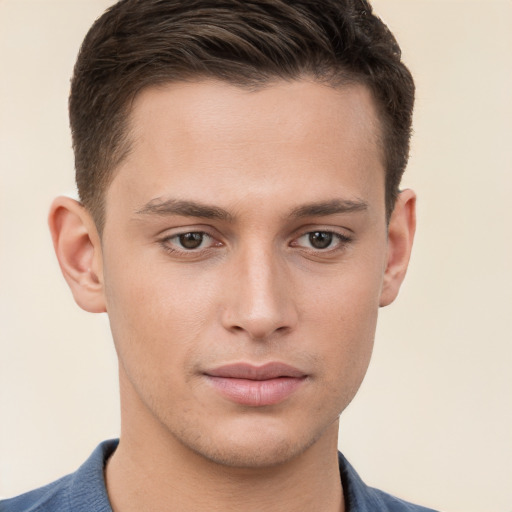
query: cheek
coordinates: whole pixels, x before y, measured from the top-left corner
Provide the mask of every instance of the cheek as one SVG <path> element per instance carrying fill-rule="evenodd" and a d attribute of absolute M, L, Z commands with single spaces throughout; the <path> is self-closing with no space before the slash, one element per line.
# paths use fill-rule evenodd
<path fill-rule="evenodd" d="M 108 311 L 113 339 L 118 356 L 120 369 L 120 380 L 125 401 L 131 401 L 133 410 L 142 411 L 150 410 L 164 421 L 173 409 L 183 410 L 187 408 L 188 393 L 192 373 L 191 362 L 195 360 L 199 345 L 197 341 L 203 328 L 204 318 L 197 304 L 193 304 L 191 299 L 160 275 L 156 277 L 149 271 L 140 272 L 132 279 L 126 280 L 124 275 L 111 276 L 108 282 Z"/>
<path fill-rule="evenodd" d="M 348 271 L 340 273 L 337 278 L 329 281 L 328 292 L 316 293 L 316 299 L 309 304 L 310 325 L 309 330 L 310 336 L 315 338 L 326 376 L 325 383 L 341 402 L 341 408 L 346 407 L 357 391 L 366 373 L 372 352 L 378 313 L 378 307 L 381 287 L 382 273 L 378 264 L 369 265 L 361 264 Z"/>
<path fill-rule="evenodd" d="M 114 340 L 119 357 L 127 372 L 137 372 L 143 374 L 165 376 L 166 380 L 173 375 L 173 368 L 186 364 L 187 354 L 195 350 L 195 343 L 208 320 L 208 313 L 210 301 L 208 287 L 198 292 L 187 277 L 166 272 L 166 266 L 157 266 L 153 263 L 139 264 L 134 260 L 124 259 L 122 265 L 109 264 L 106 260 L 105 284 L 107 308 Z"/>
<path fill-rule="evenodd" d="M 325 316 L 326 333 L 319 341 L 323 349 L 326 363 L 331 374 L 347 379 L 361 379 L 366 371 L 372 351 L 378 312 L 374 297 L 359 297 L 352 295 L 349 301 L 338 301 L 336 305 L 323 312 Z"/>

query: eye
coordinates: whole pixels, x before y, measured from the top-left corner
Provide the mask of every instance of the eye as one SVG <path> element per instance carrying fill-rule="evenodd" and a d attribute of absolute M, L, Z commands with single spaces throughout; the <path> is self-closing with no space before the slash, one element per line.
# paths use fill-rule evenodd
<path fill-rule="evenodd" d="M 339 248 L 350 241 L 350 238 L 342 234 L 330 231 L 324 231 L 318 230 L 316 231 L 308 232 L 296 239 L 291 245 L 301 247 L 308 249 L 311 249 L 319 251 Z"/>
<path fill-rule="evenodd" d="M 204 233 L 196 232 L 190 232 L 192 233 L 187 233 L 176 236 L 177 240 L 182 247 L 189 250 L 197 249 L 201 247 L 206 238 Z"/>
<path fill-rule="evenodd" d="M 213 247 L 221 243 L 216 242 L 214 238 L 205 232 L 195 231 L 180 233 L 165 238 L 160 242 L 168 252 L 177 253 L 195 252 Z"/>
<path fill-rule="evenodd" d="M 307 237 L 308 242 L 313 248 L 318 249 L 324 249 L 328 248 L 331 244 L 333 240 L 333 233 L 329 232 L 317 231 L 308 234 Z"/>

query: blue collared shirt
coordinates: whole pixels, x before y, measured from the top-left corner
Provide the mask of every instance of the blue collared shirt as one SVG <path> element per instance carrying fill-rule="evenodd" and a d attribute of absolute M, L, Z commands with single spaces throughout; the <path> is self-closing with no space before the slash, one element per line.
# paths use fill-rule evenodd
<path fill-rule="evenodd" d="M 112 512 L 105 485 L 104 476 L 104 468 L 107 460 L 117 447 L 118 440 L 110 440 L 100 444 L 85 463 L 75 472 L 48 485 L 11 499 L 0 501 L 0 512 Z M 366 486 L 347 460 L 339 452 L 339 460 L 340 472 L 344 493 L 346 512 L 436 512 L 432 510 L 411 504 L 376 489 Z"/>

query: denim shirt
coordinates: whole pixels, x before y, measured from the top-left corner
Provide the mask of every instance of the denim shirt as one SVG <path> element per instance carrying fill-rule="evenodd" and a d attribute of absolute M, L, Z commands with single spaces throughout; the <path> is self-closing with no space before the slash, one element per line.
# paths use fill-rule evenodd
<path fill-rule="evenodd" d="M 0 501 L 0 512 L 112 512 L 105 485 L 104 476 L 104 468 L 107 460 L 117 447 L 118 440 L 110 440 L 102 443 L 97 447 L 89 458 L 76 472 L 66 476 L 48 485 L 13 498 Z M 340 452 L 339 461 L 340 472 L 344 493 L 346 512 L 436 512 L 432 510 L 411 504 L 376 489 L 366 486 L 352 467 Z"/>

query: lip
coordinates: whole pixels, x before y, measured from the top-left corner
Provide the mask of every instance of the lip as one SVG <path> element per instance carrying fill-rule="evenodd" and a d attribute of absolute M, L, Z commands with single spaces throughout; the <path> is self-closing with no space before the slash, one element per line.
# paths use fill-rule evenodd
<path fill-rule="evenodd" d="M 307 374 L 292 366 L 279 362 L 271 362 L 261 366 L 257 366 L 245 363 L 236 363 L 226 365 L 204 372 L 205 376 L 216 391 L 229 400 L 238 404 L 255 407 L 275 405 L 285 400 L 297 390 L 307 378 Z"/>

